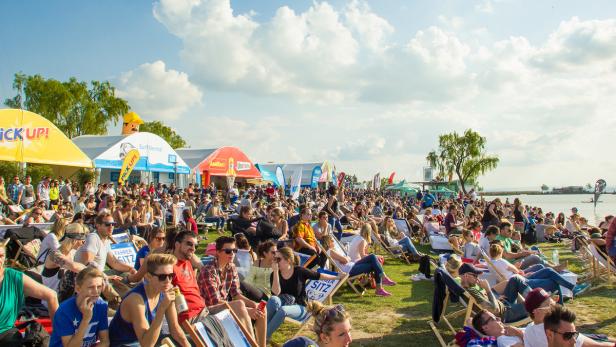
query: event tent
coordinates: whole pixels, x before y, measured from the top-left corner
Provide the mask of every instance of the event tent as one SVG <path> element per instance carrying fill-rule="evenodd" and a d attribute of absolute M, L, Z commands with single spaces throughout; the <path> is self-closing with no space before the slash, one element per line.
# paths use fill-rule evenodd
<path fill-rule="evenodd" d="M 6 161 L 24 163 L 37 163 L 58 166 L 66 166 L 92 168 L 92 160 L 61 131 L 55 125 L 45 118 L 32 112 L 16 109 L 1 109 L 0 114 L 0 161 Z"/>
<path fill-rule="evenodd" d="M 176 150 L 178 154 L 187 164 L 191 170 L 191 181 L 199 182 L 204 186 L 209 185 L 213 177 L 227 177 L 235 179 L 248 179 L 261 178 L 261 174 L 257 168 L 244 152 L 236 147 L 225 146 L 225 147 L 210 149 L 199 149 L 185 148 Z"/>
<path fill-rule="evenodd" d="M 130 183 L 148 181 L 160 183 L 168 183 L 175 182 L 175 174 L 189 174 L 190 168 L 184 161 L 171 147 L 166 141 L 157 135 L 145 131 L 126 136 L 109 136 L 85 135 L 74 138 L 73 142 L 93 160 L 95 168 L 100 171 L 99 177 L 102 182 L 117 182 L 124 157 L 129 150 L 137 149 L 141 157 L 134 168 L 129 181 Z"/>

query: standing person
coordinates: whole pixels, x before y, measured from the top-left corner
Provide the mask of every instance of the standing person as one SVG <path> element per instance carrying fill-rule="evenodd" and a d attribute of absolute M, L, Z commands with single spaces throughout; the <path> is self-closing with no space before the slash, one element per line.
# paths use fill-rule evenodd
<path fill-rule="evenodd" d="M 110 345 L 109 341 L 108 320 L 107 315 L 109 306 L 100 297 L 104 284 L 104 275 L 99 269 L 89 267 L 80 271 L 76 278 L 75 295 L 63 302 L 59 307 L 54 317 L 53 328 L 49 347 L 87 347 L 91 346 L 106 347 Z"/>
<path fill-rule="evenodd" d="M 147 270 L 144 281 L 140 283 L 125 296 L 110 325 L 110 338 L 112 346 L 156 346 L 160 338 L 163 319 L 167 321 L 170 332 L 177 344 L 186 347 L 190 346 L 178 322 L 176 307 L 172 304 L 176 299 L 172 282 L 175 275 L 173 268 L 178 258 L 170 254 L 153 254 L 148 257 L 146 264 Z"/>
<path fill-rule="evenodd" d="M 182 231 L 175 236 L 175 240 L 166 244 L 171 249 L 173 254 L 177 259 L 176 263 L 173 268 L 175 276 L 173 279 L 173 285 L 178 287 L 184 296 L 188 306 L 188 310 L 178 314 L 178 321 L 181 323 L 186 320 L 197 320 L 202 313 L 207 313 L 202 309 L 206 306 L 200 291 L 192 261 L 198 243 L 195 234 L 189 231 Z M 172 233 L 167 233 L 168 238 Z"/>
<path fill-rule="evenodd" d="M 314 323 L 312 327 L 313 332 L 317 335 L 318 342 L 318 346 L 322 347 L 348 347 L 352 341 L 350 316 L 341 305 L 326 307 L 318 301 L 310 301 L 307 306 L 307 309 L 314 318 Z M 313 346 L 317 346 L 313 341 L 305 337 L 301 336 L 286 342 L 282 347 Z"/>
<path fill-rule="evenodd" d="M 22 185 L 18 176 L 14 176 L 13 178 L 13 182 L 8 185 L 7 188 L 7 193 L 8 197 L 13 203 L 14 204 L 18 204 L 19 206 L 19 197 L 21 192 L 23 188 L 23 183 Z"/>
<path fill-rule="evenodd" d="M 63 201 L 66 202 L 71 202 L 72 204 L 71 197 L 73 194 L 72 184 L 70 180 L 67 178 L 64 183 L 64 184 L 60 189 L 60 195 Z"/>
<path fill-rule="evenodd" d="M 513 211 L 514 219 L 514 229 L 520 232 L 523 232 L 527 214 L 523 204 L 521 202 L 519 198 L 515 198 L 514 201 Z"/>
<path fill-rule="evenodd" d="M 269 339 L 272 335 L 284 321 L 286 317 L 301 321 L 307 317 L 308 312 L 306 308 L 307 301 L 306 290 L 306 285 L 309 280 L 336 280 L 341 278 L 341 276 L 335 276 L 314 271 L 299 266 L 299 260 L 294 254 L 291 248 L 283 247 L 278 250 L 276 254 L 275 261 L 272 265 L 272 273 L 270 281 L 273 295 L 267 302 L 267 338 Z"/>
<path fill-rule="evenodd" d="M 37 192 L 38 200 L 43 201 L 45 205 L 45 209 L 50 209 L 50 179 L 47 177 L 43 177 L 42 181 L 39 184 L 37 188 Z"/>
<path fill-rule="evenodd" d="M 58 205 L 60 201 L 60 191 L 58 183 L 58 181 L 54 180 L 50 182 L 49 194 L 50 202 L 50 207 L 55 209 Z"/>
<path fill-rule="evenodd" d="M 0 346 L 21 346 L 21 342 L 23 338 L 21 334 L 14 324 L 18 317 L 20 311 L 25 303 L 25 297 L 33 297 L 47 302 L 49 314 L 52 321 L 58 307 L 58 300 L 54 291 L 40 284 L 21 272 L 4 266 L 6 258 L 6 249 L 4 243 L 0 243 Z"/>
<path fill-rule="evenodd" d="M 337 196 L 338 190 L 337 186 L 331 185 L 327 191 L 327 201 L 326 205 L 323 209 L 328 215 L 328 223 L 332 225 L 338 232 L 339 234 L 338 238 L 340 239 L 342 236 L 343 229 L 339 219 L 343 217 L 338 213 L 339 205 Z"/>
<path fill-rule="evenodd" d="M 246 329 L 255 337 L 259 346 L 266 347 L 266 313 L 258 309 L 257 304 L 244 296 L 241 292 L 239 276 L 233 260 L 237 250 L 234 237 L 221 236 L 216 241 L 216 255 L 212 261 L 207 264 L 200 270 L 198 282 L 201 294 L 210 313 L 216 313 L 222 311 L 229 305 Z M 255 331 L 252 328 L 252 324 L 251 320 L 256 320 Z"/>
<path fill-rule="evenodd" d="M 30 176 L 26 176 L 25 180 L 25 184 L 23 185 L 22 189 L 19 194 L 19 197 L 17 203 L 22 205 L 23 209 L 28 209 L 32 207 L 35 201 L 35 193 L 34 188 L 32 184 L 32 180 Z"/>
<path fill-rule="evenodd" d="M 500 198 L 497 198 L 490 202 L 487 206 L 484 212 L 482 220 L 483 231 L 485 231 L 489 225 L 500 225 L 500 218 L 497 213 L 498 208 L 502 205 Z"/>

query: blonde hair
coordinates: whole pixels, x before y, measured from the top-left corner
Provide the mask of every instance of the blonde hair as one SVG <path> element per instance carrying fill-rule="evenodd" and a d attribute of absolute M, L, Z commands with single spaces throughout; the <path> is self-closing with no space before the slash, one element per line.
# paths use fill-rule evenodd
<path fill-rule="evenodd" d="M 285 260 L 289 262 L 292 266 L 297 265 L 300 263 L 299 257 L 295 255 L 295 254 L 291 248 L 287 247 L 283 247 L 279 249 L 278 250 L 278 251 Z"/>
<path fill-rule="evenodd" d="M 364 224 L 363 224 L 360 230 L 360 235 L 369 243 L 367 244 L 371 244 L 371 233 L 372 229 L 370 225 L 371 224 L 366 223 Z"/>
<path fill-rule="evenodd" d="M 89 278 L 104 278 L 104 275 L 102 271 L 95 267 L 92 267 L 88 266 L 79 272 L 76 277 L 75 281 L 77 286 L 78 286 L 82 285 L 85 280 Z"/>
<path fill-rule="evenodd" d="M 149 254 L 146 258 L 146 268 L 147 272 L 153 274 L 159 267 L 167 265 L 176 265 L 177 259 L 173 254 L 159 253 L 154 254 Z"/>
<path fill-rule="evenodd" d="M 54 223 L 50 232 L 54 234 L 58 239 L 60 239 L 64 236 L 65 230 L 65 228 L 68 223 L 68 221 L 64 218 L 58 218 Z"/>
<path fill-rule="evenodd" d="M 312 329 L 317 336 L 319 340 L 321 339 L 320 335 L 322 334 L 329 335 L 333 330 L 335 325 L 344 322 L 350 318 L 347 312 L 343 310 L 338 310 L 336 306 L 330 307 L 326 307 L 321 303 L 317 301 L 309 301 L 306 307 L 314 318 L 314 322 Z"/>
<path fill-rule="evenodd" d="M 447 261 L 445 265 L 446 270 L 453 276 L 459 269 L 461 267 L 462 263 L 461 259 L 458 255 L 454 254 L 452 254 Z"/>
<path fill-rule="evenodd" d="M 332 240 L 333 242 L 333 238 L 332 235 L 328 234 L 327 234 L 323 236 L 321 240 L 321 245 L 327 252 L 330 248 L 329 244 Z"/>
<path fill-rule="evenodd" d="M 496 243 L 495 243 L 491 245 L 490 246 L 489 251 L 491 259 L 492 258 L 498 258 L 502 256 L 503 252 L 503 247 L 500 245 Z"/>

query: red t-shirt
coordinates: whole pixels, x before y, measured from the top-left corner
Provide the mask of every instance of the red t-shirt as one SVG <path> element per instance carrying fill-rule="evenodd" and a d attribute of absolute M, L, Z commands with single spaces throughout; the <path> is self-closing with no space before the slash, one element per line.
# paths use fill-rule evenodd
<path fill-rule="evenodd" d="M 198 227 L 196 222 L 194 218 L 188 218 L 187 222 L 186 223 L 188 226 L 190 223 L 191 227 L 191 231 L 197 235 L 198 235 Z"/>
<path fill-rule="evenodd" d="M 188 311 L 178 314 L 178 320 L 180 323 L 187 319 L 197 316 L 205 306 L 205 302 L 201 296 L 192 265 L 190 260 L 178 260 L 174 267 L 175 278 L 172 283 L 179 288 L 185 299 L 189 308 Z"/>

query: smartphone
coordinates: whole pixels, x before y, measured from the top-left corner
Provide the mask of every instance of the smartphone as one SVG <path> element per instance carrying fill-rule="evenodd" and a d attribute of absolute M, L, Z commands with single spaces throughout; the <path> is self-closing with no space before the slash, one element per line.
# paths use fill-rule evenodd
<path fill-rule="evenodd" d="M 262 312 L 264 312 L 267 302 L 262 300 L 258 305 L 257 309 Z"/>

